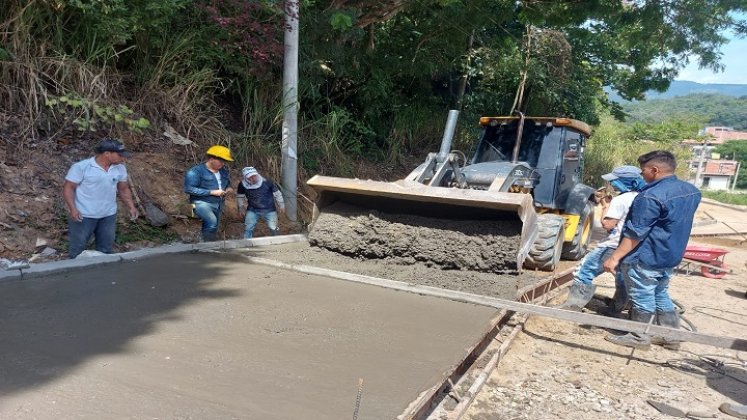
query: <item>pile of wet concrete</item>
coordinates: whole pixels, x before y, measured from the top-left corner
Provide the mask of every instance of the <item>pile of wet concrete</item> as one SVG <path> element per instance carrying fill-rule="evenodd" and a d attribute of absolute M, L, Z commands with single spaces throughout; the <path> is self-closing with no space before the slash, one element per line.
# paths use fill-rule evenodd
<path fill-rule="evenodd" d="M 516 257 L 520 244 L 522 225 L 512 220 L 458 220 L 389 213 L 362 208 L 338 202 L 324 209 L 314 223 L 309 233 L 310 245 L 321 247 L 353 258 L 409 260 L 436 266 L 444 269 L 465 270 L 495 273 L 517 272 Z"/>

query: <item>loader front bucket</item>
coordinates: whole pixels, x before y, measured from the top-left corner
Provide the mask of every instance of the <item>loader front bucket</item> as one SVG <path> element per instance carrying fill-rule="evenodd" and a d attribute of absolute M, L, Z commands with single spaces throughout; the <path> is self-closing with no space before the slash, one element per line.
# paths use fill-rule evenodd
<path fill-rule="evenodd" d="M 421 261 L 447 268 L 494 272 L 521 271 L 522 265 L 537 234 L 537 218 L 531 196 L 524 194 L 428 186 L 412 181 L 383 182 L 322 176 L 316 175 L 307 182 L 317 193 L 309 239 L 311 244 L 349 255 L 366 258 L 385 258 L 390 257 Z"/>

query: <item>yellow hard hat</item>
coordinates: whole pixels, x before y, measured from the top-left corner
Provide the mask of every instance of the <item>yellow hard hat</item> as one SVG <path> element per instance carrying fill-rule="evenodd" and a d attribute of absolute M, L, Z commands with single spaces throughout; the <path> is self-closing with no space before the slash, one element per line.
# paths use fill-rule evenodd
<path fill-rule="evenodd" d="M 230 151 L 227 147 L 222 146 L 218 145 L 214 145 L 209 148 L 206 153 L 208 156 L 212 156 L 226 161 L 233 162 Z"/>

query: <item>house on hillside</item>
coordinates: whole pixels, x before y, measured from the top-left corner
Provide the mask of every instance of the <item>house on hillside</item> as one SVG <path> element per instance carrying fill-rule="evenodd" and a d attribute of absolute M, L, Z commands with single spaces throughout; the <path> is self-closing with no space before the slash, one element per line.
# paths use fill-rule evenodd
<path fill-rule="evenodd" d="M 747 132 L 737 131 L 730 127 L 707 127 L 698 134 L 709 136 L 707 140 L 686 140 L 681 143 L 690 147 L 692 157 L 689 161 L 690 175 L 690 182 L 700 188 L 715 190 L 728 190 L 733 188 L 739 172 L 740 162 L 733 160 L 723 160 L 719 154 L 713 152 L 717 146 L 730 141 L 747 141 Z"/>
<path fill-rule="evenodd" d="M 700 173 L 696 172 L 695 185 L 701 188 L 712 190 L 730 190 L 735 183 L 735 179 L 738 172 L 739 162 L 732 160 L 709 159 L 704 162 L 700 169 Z"/>
<path fill-rule="evenodd" d="M 713 127 L 707 127 L 699 134 L 708 135 L 714 139 L 708 143 L 719 145 L 717 144 L 722 144 L 728 141 L 737 140 L 747 140 L 747 132 L 741 131 L 736 131 L 731 127 L 711 126 Z"/>

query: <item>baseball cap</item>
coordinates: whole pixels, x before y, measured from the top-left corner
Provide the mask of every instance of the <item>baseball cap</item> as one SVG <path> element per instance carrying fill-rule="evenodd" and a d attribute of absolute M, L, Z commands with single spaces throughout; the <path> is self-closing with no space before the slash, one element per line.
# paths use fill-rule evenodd
<path fill-rule="evenodd" d="M 131 157 L 132 153 L 126 149 L 124 145 L 120 140 L 113 138 L 103 138 L 95 149 L 96 153 L 111 152 L 115 152 L 127 158 Z"/>
<path fill-rule="evenodd" d="M 634 178 L 640 176 L 641 171 L 638 167 L 629 165 L 624 165 L 615 168 L 611 173 L 605 174 L 601 176 L 603 180 L 607 181 L 611 181 L 618 178 Z"/>

